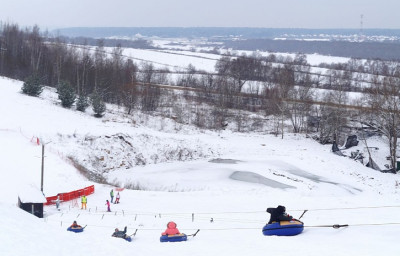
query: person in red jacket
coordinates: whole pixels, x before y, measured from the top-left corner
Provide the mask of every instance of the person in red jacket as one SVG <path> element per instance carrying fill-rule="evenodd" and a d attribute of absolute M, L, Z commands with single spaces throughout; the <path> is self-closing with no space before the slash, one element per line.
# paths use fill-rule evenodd
<path fill-rule="evenodd" d="M 161 234 L 164 235 L 173 235 L 180 234 L 180 232 L 177 228 L 177 224 L 176 223 L 171 221 L 167 225 L 167 229 Z"/>

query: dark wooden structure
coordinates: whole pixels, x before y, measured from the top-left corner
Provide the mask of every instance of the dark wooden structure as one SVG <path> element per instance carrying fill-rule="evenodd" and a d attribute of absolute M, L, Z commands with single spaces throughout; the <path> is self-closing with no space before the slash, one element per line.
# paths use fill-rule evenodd
<path fill-rule="evenodd" d="M 39 190 L 33 187 L 29 187 L 20 192 L 18 198 L 18 206 L 22 209 L 40 218 L 43 218 L 43 213 L 44 205 L 47 201 L 42 192 Z"/>

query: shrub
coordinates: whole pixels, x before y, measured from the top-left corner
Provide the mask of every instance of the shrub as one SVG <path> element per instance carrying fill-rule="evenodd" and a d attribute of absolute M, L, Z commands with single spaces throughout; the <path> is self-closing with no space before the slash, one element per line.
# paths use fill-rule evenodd
<path fill-rule="evenodd" d="M 96 89 L 91 96 L 91 102 L 93 110 L 95 114 L 95 117 L 101 117 L 103 116 L 105 111 L 106 111 L 106 106 L 100 94 Z"/>
<path fill-rule="evenodd" d="M 35 97 L 39 96 L 42 92 L 43 90 L 43 86 L 41 85 L 41 81 L 40 77 L 36 74 L 33 74 L 26 78 L 22 87 L 22 92 L 30 96 L 35 96 Z"/>
<path fill-rule="evenodd" d="M 83 95 L 79 95 L 78 99 L 77 100 L 76 107 L 78 111 L 85 112 L 86 108 L 89 106 L 89 102 L 87 97 Z"/>
<path fill-rule="evenodd" d="M 76 97 L 74 88 L 67 82 L 65 81 L 60 81 L 60 82 L 57 87 L 58 98 L 61 100 L 62 107 L 69 108 L 74 104 Z"/>

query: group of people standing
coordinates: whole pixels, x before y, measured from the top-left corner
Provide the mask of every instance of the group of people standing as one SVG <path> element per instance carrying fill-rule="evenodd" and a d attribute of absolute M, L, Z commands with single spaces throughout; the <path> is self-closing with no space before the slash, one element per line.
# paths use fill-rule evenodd
<path fill-rule="evenodd" d="M 120 196 L 119 192 L 117 192 L 116 198 L 114 202 L 113 201 L 114 197 L 114 193 L 113 188 L 110 192 L 111 203 L 118 204 L 119 204 Z M 109 212 L 111 212 L 110 205 L 111 205 L 109 200 L 106 200 L 107 210 Z"/>
<path fill-rule="evenodd" d="M 120 195 L 118 191 L 117 193 L 115 202 L 113 202 L 114 194 L 113 188 L 110 192 L 111 203 L 118 204 L 120 199 Z"/>
<path fill-rule="evenodd" d="M 109 212 L 111 212 L 110 203 L 110 201 L 111 201 L 111 203 L 118 204 L 120 203 L 120 194 L 118 191 L 116 197 L 115 196 L 115 200 L 113 203 L 114 197 L 114 193 L 113 188 L 110 192 L 110 196 L 111 200 L 107 200 L 106 199 L 107 210 Z M 87 198 L 84 194 L 81 198 L 81 209 L 87 209 Z M 58 209 L 58 205 L 57 203 L 57 207 Z"/>

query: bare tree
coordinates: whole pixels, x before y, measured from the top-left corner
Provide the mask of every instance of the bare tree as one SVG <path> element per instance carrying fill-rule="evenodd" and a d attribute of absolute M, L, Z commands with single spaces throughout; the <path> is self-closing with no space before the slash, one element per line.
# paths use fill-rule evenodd
<path fill-rule="evenodd" d="M 140 71 L 140 81 L 142 82 L 140 87 L 141 101 L 141 109 L 145 111 L 152 111 L 156 110 L 159 105 L 159 102 L 161 94 L 161 90 L 159 86 L 155 85 L 152 84 L 154 77 L 155 72 L 154 67 L 152 63 L 148 64 L 149 63 L 142 63 Z"/>
<path fill-rule="evenodd" d="M 369 104 L 374 111 L 376 119 L 375 122 L 376 127 L 384 134 L 388 141 L 390 156 L 390 160 L 391 168 L 396 168 L 397 152 L 397 142 L 400 131 L 400 77 L 385 77 L 375 76 L 373 79 L 373 83 L 372 94 L 369 94 L 367 99 Z"/>

